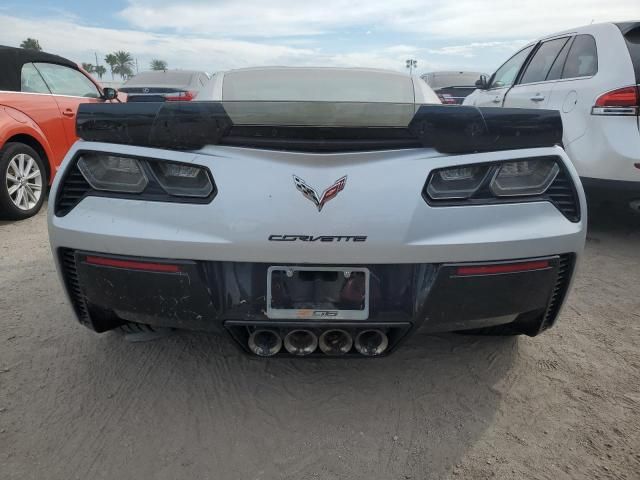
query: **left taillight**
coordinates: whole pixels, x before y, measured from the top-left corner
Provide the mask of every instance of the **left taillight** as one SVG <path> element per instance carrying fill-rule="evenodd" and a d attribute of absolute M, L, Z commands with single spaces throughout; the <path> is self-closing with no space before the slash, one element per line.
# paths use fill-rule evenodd
<path fill-rule="evenodd" d="M 194 100 L 197 92 L 191 91 L 180 91 L 182 92 L 177 92 L 164 95 L 165 101 L 190 101 Z"/>
<path fill-rule="evenodd" d="M 206 198 L 211 196 L 215 188 L 208 169 L 202 166 L 174 162 L 98 153 L 86 152 L 79 156 L 77 165 L 80 172 L 89 185 L 95 190 L 118 193 L 135 194 L 141 194 L 150 189 L 157 192 L 158 186 L 171 197 Z"/>
<path fill-rule="evenodd" d="M 607 92 L 598 97 L 591 111 L 592 115 L 638 115 L 640 111 L 640 95 L 639 86 L 629 86 Z"/>

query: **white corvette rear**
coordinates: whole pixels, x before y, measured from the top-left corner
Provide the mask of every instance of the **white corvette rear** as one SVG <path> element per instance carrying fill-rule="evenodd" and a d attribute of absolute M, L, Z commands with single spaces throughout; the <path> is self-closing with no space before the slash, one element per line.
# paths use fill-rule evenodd
<path fill-rule="evenodd" d="M 258 355 L 378 355 L 393 350 L 405 336 L 418 332 L 462 330 L 485 333 L 534 335 L 554 324 L 585 241 L 585 201 L 578 177 L 562 149 L 554 144 L 555 117 L 533 116 L 483 117 L 476 108 L 361 102 L 293 103 L 278 99 L 271 104 L 230 102 L 177 105 L 115 105 L 110 109 L 81 109 L 78 122 L 80 140 L 68 154 L 50 195 L 49 225 L 51 244 L 61 277 L 81 323 L 99 332 L 127 323 L 227 332 L 243 349 Z"/>

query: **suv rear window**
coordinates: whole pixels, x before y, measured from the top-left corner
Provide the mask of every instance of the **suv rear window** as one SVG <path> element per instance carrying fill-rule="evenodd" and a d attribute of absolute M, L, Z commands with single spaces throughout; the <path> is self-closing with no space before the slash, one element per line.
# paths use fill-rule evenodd
<path fill-rule="evenodd" d="M 595 40 L 592 36 L 583 34 L 576 36 L 572 44 L 565 63 L 562 75 L 562 79 L 593 76 L 597 73 L 598 65 L 597 52 Z"/>

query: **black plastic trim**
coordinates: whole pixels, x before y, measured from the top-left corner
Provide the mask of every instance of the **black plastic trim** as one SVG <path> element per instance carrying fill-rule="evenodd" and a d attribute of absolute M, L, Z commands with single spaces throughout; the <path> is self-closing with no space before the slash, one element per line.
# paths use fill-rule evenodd
<path fill-rule="evenodd" d="M 538 333 L 550 328 L 555 322 L 568 292 L 575 264 L 575 254 L 564 254 L 560 256 L 556 276 L 556 283 L 541 325 Z"/>

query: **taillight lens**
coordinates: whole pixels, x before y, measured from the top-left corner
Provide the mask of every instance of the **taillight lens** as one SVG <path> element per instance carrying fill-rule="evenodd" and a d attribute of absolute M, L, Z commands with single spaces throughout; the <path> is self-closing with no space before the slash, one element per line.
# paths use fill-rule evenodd
<path fill-rule="evenodd" d="M 94 154 L 88 153 L 81 156 L 78 162 L 78 168 L 88 183 L 96 190 L 129 193 L 140 193 L 145 190 L 148 184 L 148 179 L 141 164 L 137 159 L 115 155 L 101 154 Z"/>
<path fill-rule="evenodd" d="M 85 153 L 79 158 L 78 167 L 81 173 L 92 188 L 96 190 L 134 194 L 143 193 L 149 184 L 155 180 L 168 195 L 179 197 L 208 198 L 214 191 L 214 185 L 207 168 L 196 165 L 165 161 L 149 161 L 144 159 L 98 153 Z"/>
<path fill-rule="evenodd" d="M 170 162 L 150 162 L 149 164 L 162 188 L 170 195 L 179 196 L 207 198 L 213 190 L 213 185 L 206 170 L 202 167 Z"/>
<path fill-rule="evenodd" d="M 544 193 L 555 179 L 559 171 L 559 166 L 555 161 L 548 159 L 532 159 L 522 161 L 506 162 L 501 165 L 495 174 L 491 182 L 490 187 L 491 191 L 497 196 L 540 195 Z"/>
<path fill-rule="evenodd" d="M 467 199 L 473 195 L 485 181 L 488 175 L 490 170 L 489 166 L 463 166 L 437 170 L 431 177 L 427 187 L 427 193 L 429 197 L 436 200 Z"/>
<path fill-rule="evenodd" d="M 435 170 L 429 178 L 426 187 L 426 193 L 431 200 L 457 200 L 475 198 L 492 198 L 526 196 L 537 196 L 545 193 L 560 171 L 560 167 L 554 158 L 530 158 L 485 165 L 467 165 Z"/>
<path fill-rule="evenodd" d="M 604 93 L 598 98 L 592 108 L 592 114 L 597 115 L 638 115 L 640 104 L 640 93 L 637 86 L 630 86 Z"/>
<path fill-rule="evenodd" d="M 185 91 L 179 92 L 164 95 L 165 101 L 190 101 L 194 100 L 197 92 L 189 91 Z"/>

